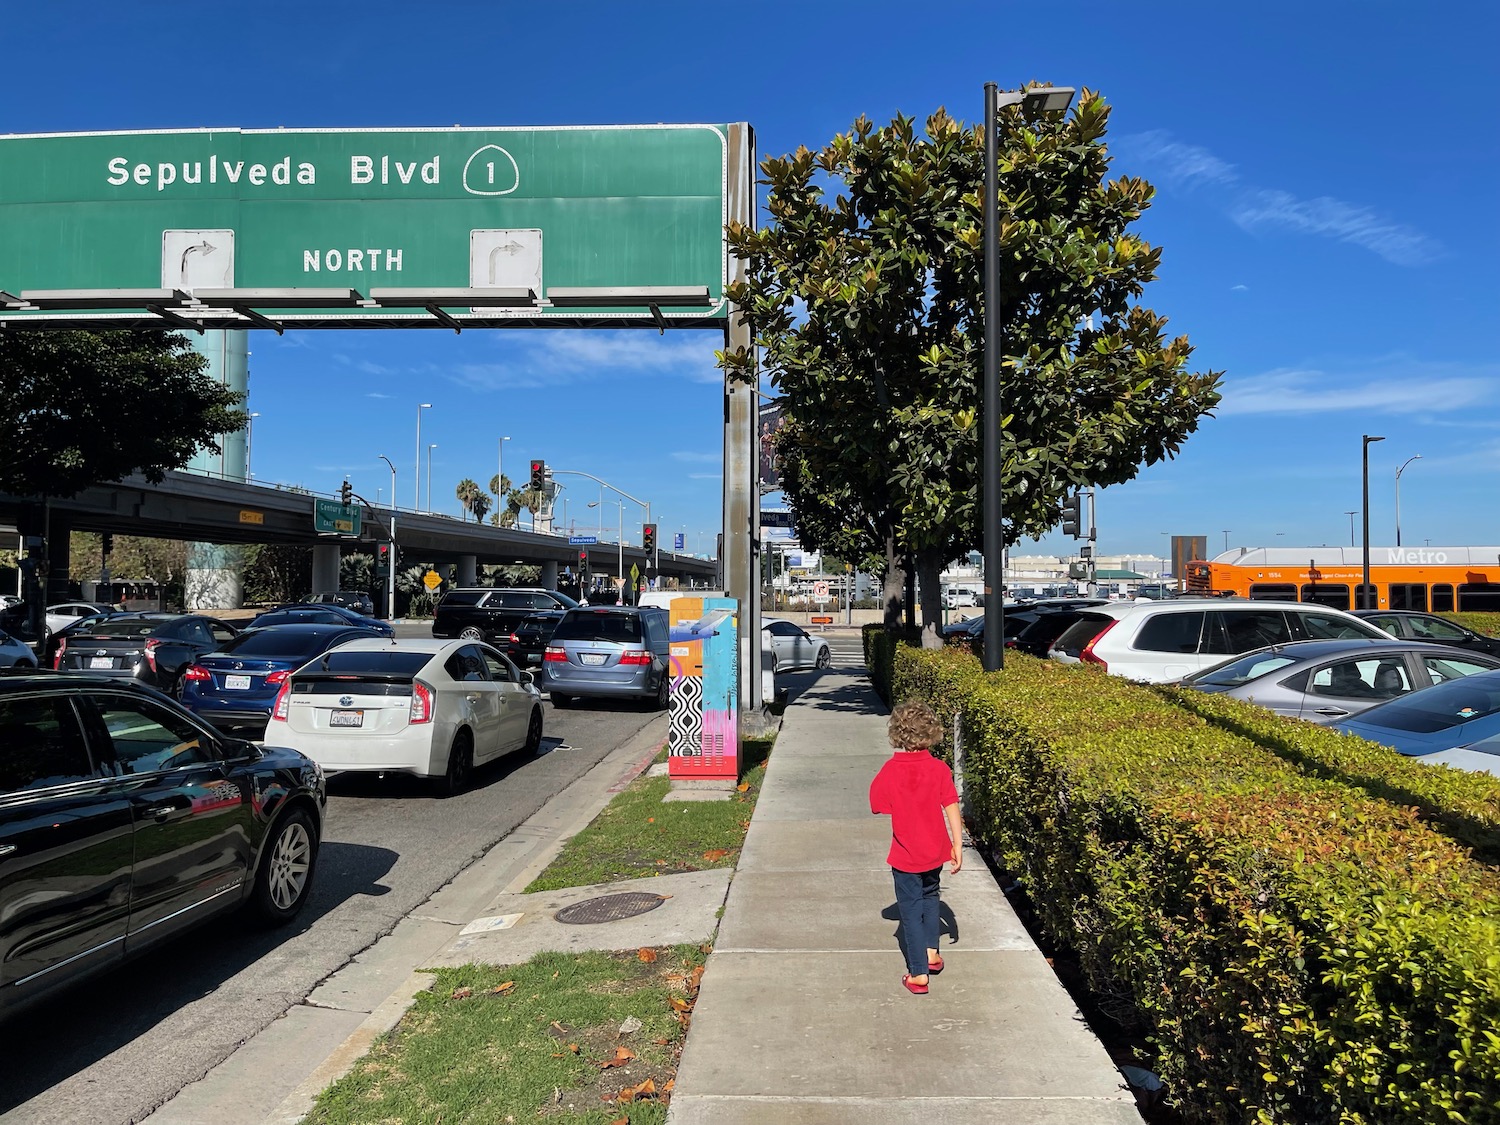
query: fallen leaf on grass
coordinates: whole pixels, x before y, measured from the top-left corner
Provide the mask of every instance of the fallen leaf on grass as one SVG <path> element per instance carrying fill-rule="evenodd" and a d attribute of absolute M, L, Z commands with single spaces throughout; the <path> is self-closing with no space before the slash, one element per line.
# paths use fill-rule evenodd
<path fill-rule="evenodd" d="M 651 1040 L 655 1044 L 664 1046 L 669 1044 L 670 1040 L 664 1037 Z"/>
<path fill-rule="evenodd" d="M 663 1084 L 662 1092 L 669 1095 L 675 1089 L 675 1078 L 670 1078 Z"/>
<path fill-rule="evenodd" d="M 472 989 L 467 987 L 462 987 L 453 991 L 450 996 L 450 999 L 457 1000 L 471 997 L 473 993 Z"/>
<path fill-rule="evenodd" d="M 688 987 L 691 993 L 696 993 L 700 986 L 705 966 L 699 965 L 693 969 L 688 978 Z"/>
<path fill-rule="evenodd" d="M 609 1101 L 614 1101 L 626 1104 L 656 1097 L 657 1093 L 654 1081 L 648 1077 L 638 1085 L 624 1087 L 613 1097 L 605 1095 L 602 1100 Z"/>
<path fill-rule="evenodd" d="M 515 981 L 511 980 L 502 983 L 494 987 L 489 990 L 492 995 L 503 995 L 508 993 L 515 988 Z"/>
<path fill-rule="evenodd" d="M 726 857 L 732 853 L 727 849 L 712 849 L 703 853 L 702 858 L 708 861 L 715 861 Z"/>
<path fill-rule="evenodd" d="M 628 1115 L 614 1120 L 609 1125 L 630 1125 Z"/>
<path fill-rule="evenodd" d="M 602 1069 L 609 1069 L 625 1065 L 636 1058 L 636 1054 L 627 1047 L 619 1046 L 612 1058 L 600 1061 L 596 1064 Z"/>
<path fill-rule="evenodd" d="M 575 1055 L 579 1054 L 581 1050 L 580 1046 L 576 1043 L 569 1043 L 567 1046 L 569 1051 Z"/>
<path fill-rule="evenodd" d="M 693 1007 L 692 1002 L 675 997 L 668 997 L 668 1005 L 675 1011 L 680 1012 L 690 1012 Z"/>
<path fill-rule="evenodd" d="M 640 962 L 647 963 L 655 962 L 659 957 L 655 950 L 647 947 L 642 947 L 638 949 L 637 955 Z"/>
<path fill-rule="evenodd" d="M 558 1021 L 553 1020 L 550 1025 L 551 1031 L 560 1037 L 566 1036 L 569 1029 L 564 1026 Z"/>
<path fill-rule="evenodd" d="M 745 782 L 740 784 L 736 787 L 737 791 L 742 793 L 748 791 L 751 787 L 749 782 Z"/>

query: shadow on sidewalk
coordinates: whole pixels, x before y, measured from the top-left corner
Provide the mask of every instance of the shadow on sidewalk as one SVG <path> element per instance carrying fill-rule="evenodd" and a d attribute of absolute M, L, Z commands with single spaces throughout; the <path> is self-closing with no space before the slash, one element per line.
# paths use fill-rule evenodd
<path fill-rule="evenodd" d="M 945 935 L 949 937 L 949 945 L 958 945 L 960 935 L 959 926 L 955 913 L 946 901 L 939 899 L 939 944 Z M 904 927 L 900 924 L 899 905 L 893 902 L 881 911 L 881 918 L 898 923 L 894 935 L 903 958 L 908 954 Z"/>
<path fill-rule="evenodd" d="M 811 699 L 802 699 L 812 687 L 818 683 L 818 679 L 811 679 L 808 683 L 795 685 L 788 693 L 788 706 L 799 704 L 818 711 L 883 716 L 888 712 L 864 678 L 860 678 L 830 689 Z"/>

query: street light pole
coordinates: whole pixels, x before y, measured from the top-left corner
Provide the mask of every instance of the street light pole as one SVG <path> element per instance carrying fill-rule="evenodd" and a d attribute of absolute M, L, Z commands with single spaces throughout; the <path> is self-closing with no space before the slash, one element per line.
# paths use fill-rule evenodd
<path fill-rule="evenodd" d="M 1002 409 L 1000 383 L 1001 342 L 998 191 L 999 187 L 997 117 L 1002 102 L 994 81 L 984 85 L 984 113 L 985 165 L 983 210 L 984 308 L 983 443 L 983 547 L 985 580 L 984 645 L 983 666 L 986 671 L 1002 670 L 1004 649 L 1004 541 L 1002 486 Z M 1006 93 L 1003 105 L 1022 104 L 1043 112 L 1065 111 L 1073 98 L 1074 89 L 1062 87 L 1040 88 Z"/>
<path fill-rule="evenodd" d="M 511 439 L 510 435 L 499 437 L 497 457 L 496 504 L 496 525 L 499 526 L 500 520 L 500 510 L 505 497 L 503 478 L 503 443 Z"/>
<path fill-rule="evenodd" d="M 1385 440 L 1383 436 L 1362 435 L 1363 534 L 1362 545 L 1362 585 L 1360 596 L 1356 598 L 1357 609 L 1378 609 L 1378 599 L 1371 599 L 1370 580 L 1369 500 L 1369 480 L 1368 447 L 1371 443 Z M 1376 601 L 1374 605 L 1368 604 L 1371 600 Z"/>
<path fill-rule="evenodd" d="M 423 403 L 418 406 L 416 437 L 416 461 L 414 473 L 414 511 L 421 511 L 421 457 L 422 451 L 421 432 L 422 410 L 431 408 L 432 404 Z"/>
<path fill-rule="evenodd" d="M 1229 549 L 1229 537 L 1231 533 L 1230 529 L 1223 529 L 1224 541 L 1224 549 L 1227 553 Z"/>
<path fill-rule="evenodd" d="M 437 443 L 430 443 L 427 447 L 427 493 L 426 514 L 431 515 L 431 472 L 432 450 L 437 448 Z"/>
<path fill-rule="evenodd" d="M 253 420 L 261 416 L 259 412 L 251 412 L 248 416 L 246 431 L 246 459 L 245 476 L 247 481 L 253 479 L 252 464 L 251 458 L 253 449 Z"/>
<path fill-rule="evenodd" d="M 387 596 L 387 613 L 389 618 L 395 619 L 395 604 L 396 541 L 396 468 L 390 458 L 383 455 L 377 455 L 390 467 L 392 482 L 391 490 L 392 496 L 388 557 Z"/>
<path fill-rule="evenodd" d="M 1397 470 L 1395 474 L 1395 528 L 1396 534 L 1395 541 L 1397 548 L 1402 545 L 1400 515 L 1400 481 L 1402 474 L 1411 462 L 1422 457 L 1419 453 L 1407 459 Z"/>
<path fill-rule="evenodd" d="M 1355 527 L 1354 518 L 1358 510 L 1346 510 L 1344 513 L 1350 517 L 1350 525 L 1351 547 L 1356 546 L 1355 531 Z"/>

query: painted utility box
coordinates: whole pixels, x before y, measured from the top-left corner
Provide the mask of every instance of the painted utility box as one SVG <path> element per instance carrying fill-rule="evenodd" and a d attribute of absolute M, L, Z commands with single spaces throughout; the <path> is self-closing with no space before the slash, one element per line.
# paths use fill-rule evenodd
<path fill-rule="evenodd" d="M 736 779 L 738 775 L 737 721 L 738 599 L 718 597 L 681 597 L 672 600 L 669 607 L 672 685 L 670 700 L 668 752 L 670 777 L 683 779 Z"/>

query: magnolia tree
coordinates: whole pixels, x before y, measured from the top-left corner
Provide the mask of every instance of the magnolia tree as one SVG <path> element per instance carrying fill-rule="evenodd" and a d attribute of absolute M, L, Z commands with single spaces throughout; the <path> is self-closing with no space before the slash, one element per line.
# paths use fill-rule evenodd
<path fill-rule="evenodd" d="M 728 290 L 750 326 L 764 372 L 783 399 L 784 423 L 776 444 L 784 491 L 804 543 L 845 557 L 884 556 L 887 622 L 896 623 L 909 559 L 917 568 L 925 643 L 938 644 L 940 570 L 949 559 L 982 546 L 983 128 L 957 122 L 939 109 L 920 132 L 904 116 L 879 129 L 863 117 L 817 152 L 805 149 L 761 163 L 771 224 L 759 230 L 735 222 L 727 228 L 730 250 L 747 263 L 747 279 Z M 1154 190 L 1140 178 L 1109 178 L 1106 103 L 1087 89 L 1068 115 L 1012 106 L 999 111 L 1000 179 L 1002 472 L 1006 543 L 1044 533 L 1060 520 L 1062 498 L 1076 486 L 1117 484 L 1176 451 L 1219 400 L 1217 373 L 1188 370 L 1192 349 L 1185 336 L 1168 339 L 1165 319 L 1140 303 L 1162 254 L 1128 230 L 1149 205 Z M 751 351 L 719 353 L 729 377 L 754 378 Z"/>

